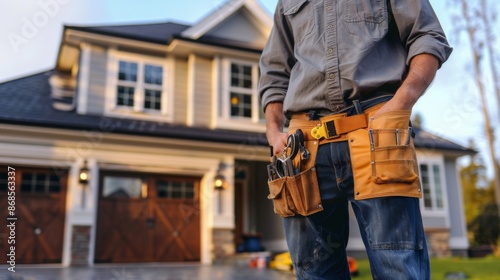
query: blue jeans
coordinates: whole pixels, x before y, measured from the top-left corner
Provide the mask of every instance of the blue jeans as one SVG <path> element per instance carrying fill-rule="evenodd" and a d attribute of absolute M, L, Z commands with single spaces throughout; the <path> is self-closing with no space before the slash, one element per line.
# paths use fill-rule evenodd
<path fill-rule="evenodd" d="M 350 201 L 357 220 L 370 263 L 373 279 L 395 279 L 399 280 L 410 279 L 421 280 L 430 279 L 429 260 L 419 206 L 419 200 L 415 198 L 401 197 L 391 197 L 362 200 L 354 200 L 353 178 L 350 163 L 349 147 L 347 141 L 320 145 L 316 161 L 316 167 L 324 211 L 306 217 L 298 216 L 284 218 L 284 225 L 286 238 L 296 273 L 297 279 L 351 279 L 347 262 L 346 248 L 349 234 L 348 200 Z"/>

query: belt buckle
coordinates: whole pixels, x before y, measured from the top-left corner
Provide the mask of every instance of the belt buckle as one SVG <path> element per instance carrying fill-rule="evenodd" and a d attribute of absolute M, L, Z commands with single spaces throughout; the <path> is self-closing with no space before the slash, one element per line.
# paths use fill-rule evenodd
<path fill-rule="evenodd" d="M 332 139 L 339 138 L 340 136 L 336 131 L 335 123 L 335 119 L 331 120 L 323 122 L 323 121 L 311 130 L 311 136 L 316 139 L 319 140 L 322 138 L 328 139 Z"/>

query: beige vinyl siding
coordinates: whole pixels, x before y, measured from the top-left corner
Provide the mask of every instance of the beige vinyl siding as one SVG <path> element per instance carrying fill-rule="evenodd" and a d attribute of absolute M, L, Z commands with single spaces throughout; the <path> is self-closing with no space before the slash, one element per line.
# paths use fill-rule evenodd
<path fill-rule="evenodd" d="M 221 24 L 209 31 L 206 35 L 216 36 L 217 37 L 230 39 L 248 43 L 252 45 L 257 45 L 263 48 L 267 40 L 267 36 L 260 31 L 255 25 L 246 13 L 240 11 L 234 14 L 225 20 L 224 24 Z"/>
<path fill-rule="evenodd" d="M 185 124 L 187 121 L 187 106 L 188 102 L 187 98 L 188 72 L 188 64 L 186 59 L 182 58 L 176 58 L 174 62 L 174 74 L 173 72 L 174 77 L 173 98 L 170 100 L 173 100 L 173 122 L 178 123 Z"/>
<path fill-rule="evenodd" d="M 106 86 L 107 68 L 107 54 L 105 50 L 101 48 L 91 47 L 90 58 L 88 88 L 88 106 L 87 110 L 88 114 L 94 114 L 101 115 L 104 113 L 105 103 Z"/>
<path fill-rule="evenodd" d="M 197 56 L 193 64 L 195 68 L 190 71 L 194 71 L 193 92 L 192 100 L 193 104 L 191 104 L 193 111 L 193 126 L 200 126 L 209 127 L 211 120 L 211 112 L 212 104 L 211 100 L 212 92 L 212 61 L 209 59 Z"/>

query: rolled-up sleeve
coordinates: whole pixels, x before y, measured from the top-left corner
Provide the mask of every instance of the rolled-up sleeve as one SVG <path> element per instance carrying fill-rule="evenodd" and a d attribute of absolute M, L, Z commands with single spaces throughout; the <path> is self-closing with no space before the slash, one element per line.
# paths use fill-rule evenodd
<path fill-rule="evenodd" d="M 283 13 L 283 8 L 280 0 L 278 2 L 274 17 L 274 25 L 260 59 L 260 66 L 261 76 L 259 82 L 259 93 L 262 107 L 265 112 L 266 105 L 272 102 L 283 102 L 288 88 L 291 69 L 295 63 L 295 59 L 293 55 L 293 38 L 289 23 Z"/>
<path fill-rule="evenodd" d="M 402 43 L 405 44 L 408 55 L 406 63 L 409 65 L 411 59 L 415 56 L 419 54 L 425 53 L 434 55 L 439 61 L 439 67 L 447 60 L 452 51 L 437 17 L 431 5 L 428 0 L 391 0 L 391 7 L 395 22 L 397 26 Z"/>

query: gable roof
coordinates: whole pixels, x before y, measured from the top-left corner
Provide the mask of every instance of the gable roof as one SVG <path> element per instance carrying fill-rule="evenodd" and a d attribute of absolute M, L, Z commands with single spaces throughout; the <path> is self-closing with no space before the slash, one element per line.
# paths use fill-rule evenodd
<path fill-rule="evenodd" d="M 264 9 L 254 0 L 230 0 L 217 9 L 200 20 L 198 23 L 182 32 L 182 36 L 194 39 L 198 39 L 209 32 L 229 18 L 238 11 L 245 8 L 254 17 L 268 30 L 269 32 L 273 24 L 272 20 Z"/>
<path fill-rule="evenodd" d="M 14 124 L 39 127 L 45 127 L 76 130 L 89 129 L 87 130 L 102 129 L 103 119 L 114 126 L 111 133 L 119 133 L 163 138 L 184 139 L 222 143 L 243 144 L 241 143 L 263 146 L 269 146 L 264 133 L 258 133 L 194 127 L 147 121 L 87 115 L 80 115 L 73 111 L 62 111 L 54 109 L 52 105 L 54 100 L 50 96 L 49 78 L 54 71 L 47 71 L 41 73 L 0 84 L 0 123 Z M 434 150 L 452 152 L 458 156 L 476 153 L 474 150 L 467 148 L 418 128 L 413 128 L 416 135 L 414 143 L 416 147 L 423 150 Z"/>
<path fill-rule="evenodd" d="M 166 45 L 170 44 L 175 39 L 182 40 L 206 44 L 240 49 L 248 51 L 261 52 L 273 24 L 270 16 L 266 10 L 254 0 L 229 0 L 220 7 L 215 9 L 193 26 L 171 22 L 165 22 L 119 25 L 97 26 L 76 26 L 66 25 L 64 30 L 73 30 L 96 34 Z M 245 17 L 245 22 L 241 24 L 234 24 L 233 20 L 237 16 Z M 259 40 L 249 37 L 250 33 L 254 35 L 258 34 Z M 241 34 L 240 30 L 243 26 L 247 28 L 245 34 Z M 237 32 L 233 29 L 237 28 Z M 222 34 L 225 32 L 229 34 Z"/>
<path fill-rule="evenodd" d="M 183 31 L 190 27 L 187 25 L 170 22 L 164 22 L 162 23 L 155 23 L 141 24 L 127 25 L 105 26 L 65 26 L 65 28 L 75 30 L 104 35 L 129 39 L 160 44 L 168 44 L 175 36 L 179 36 Z"/>
<path fill-rule="evenodd" d="M 415 132 L 415 136 L 414 140 L 415 146 L 423 150 L 431 151 L 434 150 L 440 150 L 445 151 L 456 152 L 460 155 L 470 155 L 478 152 L 472 149 L 462 146 L 456 143 L 436 135 L 422 129 L 418 127 L 413 127 L 413 131 Z"/>

